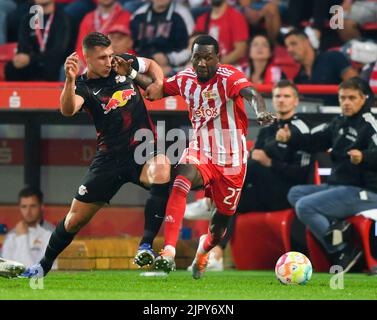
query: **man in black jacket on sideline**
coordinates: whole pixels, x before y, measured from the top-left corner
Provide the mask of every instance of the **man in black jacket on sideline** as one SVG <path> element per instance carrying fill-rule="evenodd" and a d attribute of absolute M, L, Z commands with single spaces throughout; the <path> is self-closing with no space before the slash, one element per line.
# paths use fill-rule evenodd
<path fill-rule="evenodd" d="M 297 135 L 287 127 L 280 129 L 276 137 L 278 141 L 287 143 L 292 147 L 310 152 L 329 151 L 333 162 L 332 171 L 327 184 L 316 185 L 296 186 L 291 189 L 288 195 L 288 200 L 295 208 L 298 217 L 312 232 L 322 245 L 328 254 L 333 264 L 341 266 L 344 272 L 349 271 L 362 256 L 362 251 L 351 244 L 350 239 L 338 238 L 331 236 L 333 235 L 331 223 L 341 221 L 362 211 L 377 208 L 377 122 L 370 112 L 374 99 L 374 95 L 367 83 L 356 77 L 342 82 L 339 87 L 339 98 L 342 114 L 334 119 L 329 123 L 314 128 L 308 135 Z"/>
<path fill-rule="evenodd" d="M 17 52 L 12 61 L 8 62 L 5 68 L 5 77 L 7 81 L 58 81 L 60 67 L 62 66 L 67 55 L 71 40 L 71 22 L 69 18 L 60 7 L 56 6 L 55 0 L 34 0 L 34 4 L 39 6 L 42 10 L 39 12 L 29 13 L 22 18 L 19 29 L 19 34 Z"/>

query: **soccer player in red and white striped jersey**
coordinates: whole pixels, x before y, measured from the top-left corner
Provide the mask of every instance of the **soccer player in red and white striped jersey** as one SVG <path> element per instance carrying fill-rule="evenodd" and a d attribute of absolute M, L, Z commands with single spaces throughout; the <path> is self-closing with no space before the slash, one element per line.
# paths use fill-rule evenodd
<path fill-rule="evenodd" d="M 193 278 L 199 279 L 205 270 L 208 258 L 208 252 L 219 243 L 225 232 L 229 217 L 235 213 L 244 179 L 246 168 L 246 139 L 248 123 L 245 107 L 245 103 L 253 106 L 261 123 L 266 124 L 274 120 L 274 116 L 266 111 L 264 102 L 243 73 L 231 66 L 219 64 L 219 53 L 217 40 L 209 36 L 204 35 L 198 37 L 193 43 L 191 57 L 193 68 L 189 68 L 166 80 L 163 85 L 164 95 L 182 95 L 189 107 L 190 117 L 194 131 L 189 147 L 185 151 L 174 171 L 175 178 L 166 211 L 165 226 L 165 247 L 161 254 L 155 261 L 155 268 L 169 272 L 175 268 L 174 257 L 177 240 L 186 205 L 187 196 L 191 188 L 204 186 L 213 199 L 217 209 L 212 219 L 208 234 L 201 237 L 197 253 L 193 263 Z"/>

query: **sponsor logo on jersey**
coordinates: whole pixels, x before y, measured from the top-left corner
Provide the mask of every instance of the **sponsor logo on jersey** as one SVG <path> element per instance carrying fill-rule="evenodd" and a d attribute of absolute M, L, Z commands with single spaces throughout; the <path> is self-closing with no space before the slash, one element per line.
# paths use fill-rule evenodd
<path fill-rule="evenodd" d="M 79 195 L 83 196 L 88 193 L 88 191 L 86 187 L 87 186 L 82 185 L 80 186 L 78 191 Z"/>
<path fill-rule="evenodd" d="M 208 100 L 211 99 L 215 99 L 217 96 L 216 92 L 212 91 L 204 91 L 202 94 L 203 98 Z"/>
<path fill-rule="evenodd" d="M 136 92 L 132 84 L 130 89 L 121 90 L 114 92 L 112 96 L 106 105 L 103 105 L 104 113 L 107 114 L 112 110 L 116 109 L 117 108 L 125 106 L 127 103 L 131 98 L 131 97 L 136 95 Z"/>

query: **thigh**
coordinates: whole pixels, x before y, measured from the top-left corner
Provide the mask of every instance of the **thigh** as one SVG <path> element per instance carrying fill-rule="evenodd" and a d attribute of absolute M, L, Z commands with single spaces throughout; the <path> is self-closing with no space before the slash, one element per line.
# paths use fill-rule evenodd
<path fill-rule="evenodd" d="M 210 187 L 213 200 L 218 210 L 221 214 L 228 215 L 233 215 L 235 212 L 239 202 L 246 172 L 246 167 L 247 166 L 243 165 L 239 173 L 234 175 L 228 175 L 224 174 L 225 168 L 213 165 L 212 169 L 214 177 L 210 183 Z"/>
<path fill-rule="evenodd" d="M 310 184 L 312 185 L 298 185 L 291 188 L 288 193 L 288 199 L 292 206 L 295 206 L 298 200 L 299 200 L 304 197 L 308 196 L 312 194 L 326 190 L 329 188 L 327 184 L 314 185 Z"/>
<path fill-rule="evenodd" d="M 188 179 L 191 183 L 191 189 L 194 189 L 205 186 L 205 180 L 203 176 L 204 171 L 202 166 L 198 166 L 193 164 L 178 164 L 173 170 L 172 174 L 173 178 L 174 181 L 176 177 L 181 175 Z"/>
<path fill-rule="evenodd" d="M 23 68 L 16 68 L 11 60 L 6 64 L 4 72 L 6 80 L 11 81 L 24 81 L 33 80 L 35 79 L 36 69 L 31 66 L 30 65 Z"/>
<path fill-rule="evenodd" d="M 129 177 L 123 168 L 124 167 L 119 167 L 119 164 L 113 156 L 103 155 L 97 155 L 93 161 L 89 169 L 82 180 L 80 185 L 74 198 L 79 201 L 86 203 L 109 203 L 112 198 L 124 183 L 129 181 Z"/>
<path fill-rule="evenodd" d="M 183 175 L 192 182 L 192 188 L 196 188 L 208 185 L 212 178 L 211 164 L 209 159 L 199 150 L 197 150 L 190 148 L 186 148 L 181 157 L 177 166 L 173 170 L 173 180 L 178 175 Z"/>
<path fill-rule="evenodd" d="M 170 173 L 171 165 L 169 159 L 165 155 L 161 154 L 157 154 L 156 156 L 149 160 L 145 163 L 139 176 L 139 181 L 148 188 L 151 184 L 156 183 L 160 184 L 170 182 Z"/>
<path fill-rule="evenodd" d="M 358 187 L 348 186 L 332 186 L 327 190 L 321 191 L 305 197 L 303 199 L 303 205 L 308 205 L 315 208 L 317 212 L 331 219 L 344 219 L 365 210 L 376 208 L 377 202 L 377 195 L 370 192 L 367 192 Z"/>

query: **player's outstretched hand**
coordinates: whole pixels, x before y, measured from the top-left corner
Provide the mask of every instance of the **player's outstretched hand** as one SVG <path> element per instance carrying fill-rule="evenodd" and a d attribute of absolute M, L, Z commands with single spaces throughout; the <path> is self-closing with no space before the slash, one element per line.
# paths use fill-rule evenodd
<path fill-rule="evenodd" d="M 287 123 L 286 125 L 285 123 L 284 127 L 279 129 L 276 134 L 276 140 L 279 142 L 285 143 L 289 141 L 291 136 L 291 132 Z"/>
<path fill-rule="evenodd" d="M 258 123 L 261 125 L 267 125 L 271 124 L 276 121 L 276 116 L 269 112 L 266 111 L 258 113 L 257 118 Z"/>
<path fill-rule="evenodd" d="M 67 58 L 64 65 L 65 74 L 67 79 L 71 80 L 75 80 L 79 72 L 79 58 L 76 52 L 75 52 L 70 55 Z"/>
<path fill-rule="evenodd" d="M 122 76 L 126 76 L 130 74 L 132 69 L 132 67 L 131 65 L 133 61 L 133 59 L 126 60 L 121 57 L 117 56 L 114 56 L 112 63 L 112 67 L 114 71 L 118 74 Z"/>
<path fill-rule="evenodd" d="M 157 82 L 155 81 L 147 87 L 144 93 L 144 97 L 148 100 L 153 101 L 164 98 L 163 97 L 163 83 Z"/>

